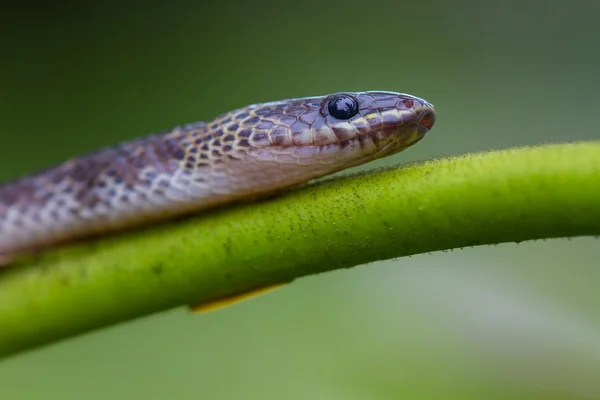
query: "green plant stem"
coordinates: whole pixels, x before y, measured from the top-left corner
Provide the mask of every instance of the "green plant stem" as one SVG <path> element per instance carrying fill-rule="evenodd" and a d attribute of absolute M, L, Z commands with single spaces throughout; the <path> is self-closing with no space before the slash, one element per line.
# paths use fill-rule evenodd
<path fill-rule="evenodd" d="M 581 142 L 476 154 L 412 164 L 318 183 L 265 201 L 236 206 L 140 230 L 60 248 L 24 259 L 0 272 L 0 355 L 4 356 L 105 326 L 185 304 L 204 302 L 313 274 L 390 258 L 468 246 L 546 238 L 600 234 L 600 142 Z"/>

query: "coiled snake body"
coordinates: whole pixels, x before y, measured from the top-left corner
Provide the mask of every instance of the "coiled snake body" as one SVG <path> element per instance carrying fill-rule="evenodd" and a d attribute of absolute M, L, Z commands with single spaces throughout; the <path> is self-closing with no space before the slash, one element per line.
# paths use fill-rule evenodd
<path fill-rule="evenodd" d="M 0 187 L 0 257 L 8 259 L 20 253 L 36 250 L 68 241 L 118 230 L 173 217 L 244 199 L 264 196 L 346 168 L 399 152 L 420 140 L 435 123 L 435 112 L 432 105 L 418 97 L 392 92 L 351 92 L 251 105 L 222 115 L 209 122 L 200 122 L 177 127 L 171 131 L 138 139 L 72 159 L 50 169 L 7 183 Z"/>

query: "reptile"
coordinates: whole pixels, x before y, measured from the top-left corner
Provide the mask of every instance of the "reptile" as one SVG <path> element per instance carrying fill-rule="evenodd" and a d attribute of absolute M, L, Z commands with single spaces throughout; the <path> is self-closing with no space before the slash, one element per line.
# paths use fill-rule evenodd
<path fill-rule="evenodd" d="M 397 153 L 420 141 L 434 125 L 436 116 L 434 108 L 429 102 L 411 95 L 386 91 L 333 93 L 329 95 L 298 98 L 250 105 L 221 115 L 212 120 L 178 126 L 168 131 L 135 139 L 70 159 L 56 166 L 9 181 L 0 186 L 0 264 L 8 265 L 16 256 L 73 241 L 140 226 L 240 201 L 262 198 L 344 169 Z"/>

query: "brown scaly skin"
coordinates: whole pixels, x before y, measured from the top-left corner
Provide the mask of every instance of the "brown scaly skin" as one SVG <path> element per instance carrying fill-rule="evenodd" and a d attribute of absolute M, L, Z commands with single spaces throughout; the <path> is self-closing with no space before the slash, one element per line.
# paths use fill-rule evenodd
<path fill-rule="evenodd" d="M 432 105 L 414 96 L 389 92 L 353 92 L 251 105 L 222 115 L 212 121 L 179 126 L 168 132 L 135 140 L 69 160 L 60 165 L 0 186 L 0 259 L 64 242 L 158 221 L 237 201 L 269 195 L 298 184 L 353 166 L 396 153 L 418 142 L 435 123 L 435 112 Z M 357 114 L 348 119 L 333 117 L 328 106 L 340 95 L 355 102 Z"/>

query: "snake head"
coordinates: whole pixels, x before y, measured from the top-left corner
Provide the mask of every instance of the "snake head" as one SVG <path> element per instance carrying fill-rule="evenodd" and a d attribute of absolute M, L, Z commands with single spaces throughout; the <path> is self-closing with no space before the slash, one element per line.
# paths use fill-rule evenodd
<path fill-rule="evenodd" d="M 402 151 L 422 139 L 435 123 L 435 112 L 433 106 L 424 100 L 411 95 L 389 92 L 346 92 L 322 96 L 299 98 L 251 105 L 222 115 L 211 121 L 193 124 L 175 130 L 160 143 L 173 143 L 171 168 L 180 170 L 181 182 L 177 184 L 193 196 L 208 191 L 219 194 L 219 200 L 264 193 L 269 193 Z"/>
<path fill-rule="evenodd" d="M 390 92 L 346 92 L 322 96 L 301 98 L 253 105 L 239 110 L 226 121 L 221 120 L 220 125 L 228 121 L 226 129 L 236 133 L 238 148 L 245 148 L 253 152 L 267 154 L 259 149 L 273 151 L 275 147 L 282 152 L 286 150 L 312 157 L 338 157 L 349 162 L 356 158 L 357 163 L 365 157 L 378 158 L 398 152 L 414 144 L 424 137 L 435 123 L 435 111 L 432 105 L 426 101 L 417 97 L 405 94 Z"/>

